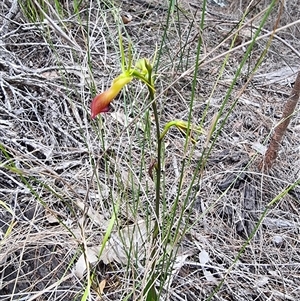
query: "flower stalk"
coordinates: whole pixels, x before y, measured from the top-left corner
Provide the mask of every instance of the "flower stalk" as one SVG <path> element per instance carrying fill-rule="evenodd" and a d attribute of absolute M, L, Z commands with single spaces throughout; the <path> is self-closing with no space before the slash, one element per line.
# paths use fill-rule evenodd
<path fill-rule="evenodd" d="M 159 232 L 160 214 L 161 192 L 162 162 L 163 140 L 169 129 L 174 126 L 186 135 L 190 135 L 190 139 L 194 144 L 197 141 L 192 137 L 192 132 L 199 134 L 204 133 L 201 127 L 195 126 L 186 121 L 178 120 L 172 120 L 165 125 L 164 130 L 160 133 L 160 123 L 156 99 L 155 98 L 154 77 L 152 73 L 153 68 L 149 61 L 145 59 L 142 59 L 137 62 L 134 68 L 131 67 L 131 59 L 130 59 L 128 68 L 125 68 L 125 59 L 122 53 L 122 73 L 112 81 L 110 88 L 95 97 L 92 102 L 91 107 L 91 117 L 94 118 L 99 114 L 109 112 L 110 104 L 113 100 L 120 92 L 124 86 L 130 82 L 135 78 L 146 84 L 149 92 L 149 100 L 151 104 L 154 115 L 155 125 L 156 130 L 157 148 L 156 160 L 150 169 L 152 175 L 152 170 L 155 166 L 156 177 L 155 178 L 155 221 L 152 236 L 152 246 L 151 257 L 153 261 L 152 264 L 152 273 L 143 292 L 147 300 L 155 301 L 159 299 L 155 289 L 155 282 L 161 275 L 160 271 L 156 271 L 157 260 L 155 259 L 157 247 L 156 246 L 158 239 Z"/>

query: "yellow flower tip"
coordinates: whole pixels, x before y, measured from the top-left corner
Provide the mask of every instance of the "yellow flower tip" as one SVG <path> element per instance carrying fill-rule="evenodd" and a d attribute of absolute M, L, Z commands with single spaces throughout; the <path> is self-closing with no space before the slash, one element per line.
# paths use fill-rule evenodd
<path fill-rule="evenodd" d="M 135 66 L 138 71 L 144 76 L 148 73 L 147 66 L 151 64 L 145 59 L 141 59 L 139 60 L 138 60 Z"/>
<path fill-rule="evenodd" d="M 132 77 L 126 74 L 122 74 L 115 79 L 114 79 L 110 88 L 102 93 L 98 95 L 92 100 L 91 107 L 91 119 L 95 118 L 98 114 L 102 113 L 110 111 L 109 110 L 109 106 L 110 104 L 113 100 L 119 93 L 124 86 L 132 80 Z"/>

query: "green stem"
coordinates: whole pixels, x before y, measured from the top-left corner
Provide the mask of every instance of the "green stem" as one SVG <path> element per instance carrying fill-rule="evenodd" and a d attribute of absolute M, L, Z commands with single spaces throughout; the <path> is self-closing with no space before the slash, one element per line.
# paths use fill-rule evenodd
<path fill-rule="evenodd" d="M 160 136 L 160 131 L 158 113 L 156 101 L 152 101 L 154 100 L 154 96 L 153 92 L 154 91 L 150 92 L 150 96 L 152 103 L 152 108 L 154 113 L 155 119 L 156 132 L 157 140 L 157 154 L 156 175 L 156 186 L 155 207 L 155 218 L 156 216 L 153 235 L 153 243 L 154 243 L 157 237 L 159 230 L 159 226 L 160 210 L 159 205 L 160 207 L 160 196 L 161 176 L 161 156 L 162 140 Z M 151 95 L 151 94 L 153 94 L 153 99 Z"/>
<path fill-rule="evenodd" d="M 161 173 L 162 141 L 163 137 L 161 137 L 160 130 L 160 125 L 157 106 L 154 93 L 155 93 L 151 72 L 149 72 L 149 76 L 148 81 L 152 84 L 148 85 L 149 93 L 149 98 L 152 103 L 152 107 L 155 119 L 156 134 L 157 142 L 157 157 L 155 187 L 156 192 L 155 197 L 155 220 L 152 238 L 152 246 L 151 257 L 153 261 L 151 267 L 152 272 L 149 280 L 146 286 L 144 293 L 147 301 L 154 301 L 158 300 L 158 298 L 155 289 L 155 280 L 157 279 L 156 266 L 155 254 L 157 249 L 155 246 L 159 232 L 160 208 L 160 201 L 161 179 Z"/>

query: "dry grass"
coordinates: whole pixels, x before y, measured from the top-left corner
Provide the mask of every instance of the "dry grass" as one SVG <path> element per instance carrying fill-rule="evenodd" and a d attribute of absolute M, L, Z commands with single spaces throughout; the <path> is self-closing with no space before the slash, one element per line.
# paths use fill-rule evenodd
<path fill-rule="evenodd" d="M 60 22 L 32 24 L 7 0 L 0 5 L 0 141 L 2 148 L 0 155 L 0 199 L 12 212 L 0 205 L 0 300 L 79 300 L 86 284 L 75 276 L 72 269 L 82 246 L 100 244 L 112 211 L 111 202 L 122 195 L 119 226 L 130 224 L 138 216 L 145 217 L 145 208 L 152 207 L 153 184 L 147 170 L 155 154 L 155 146 L 145 128 L 145 90 L 137 81 L 113 103 L 115 115 L 105 114 L 102 123 L 91 122 L 89 108 L 95 83 L 99 92 L 120 72 L 117 43 L 118 28 L 111 9 L 102 2 L 100 9 L 95 2 L 93 8 L 85 1 L 80 8 L 81 26 L 76 15 L 71 13 L 63 18 L 65 27 Z M 276 164 L 269 174 L 260 174 L 254 161 L 256 149 L 264 144 L 278 121 L 296 75 L 295 68 L 299 68 L 299 23 L 277 33 L 263 64 L 243 93 L 221 132 L 201 178 L 193 187 L 197 201 L 182 209 L 183 202 L 179 202 L 179 209 L 186 210 L 181 223 L 190 227 L 181 243 L 178 256 L 188 255 L 171 282 L 164 300 L 205 300 L 224 276 L 226 281 L 212 300 L 298 300 L 300 296 L 299 188 L 295 188 L 272 207 L 258 231 L 236 264 L 232 265 L 238 253 L 253 230 L 267 204 L 290 184 L 300 179 L 300 122 L 298 108 L 284 139 Z M 251 38 L 251 26 L 258 26 L 259 18 L 247 23 L 241 32 L 234 51 L 216 88 L 212 94 L 225 52 L 230 50 L 231 39 L 223 40 L 238 22 L 243 6 L 238 1 L 223 8 L 209 3 L 204 33 L 199 31 L 200 7 L 197 1 L 181 1 L 172 18 L 158 72 L 157 91 L 162 124 L 172 119 L 188 119 L 195 51 L 199 35 L 203 38 L 202 62 L 198 74 L 192 122 L 199 123 L 209 101 L 209 111 L 203 122 L 204 128 L 208 130 L 215 114 L 218 110 L 245 50 L 245 45 Z M 116 6 L 134 18 L 125 28 L 133 44 L 135 57 L 151 57 L 160 43 L 167 14 L 167 7 L 154 1 L 115 1 Z M 185 167 L 182 189 L 182 201 L 188 194 L 189 185 L 204 148 L 205 137 L 201 137 L 194 150 L 183 152 L 184 138 L 173 130 L 167 137 L 164 172 L 167 209 L 171 208 L 177 186 L 182 159 L 192 153 L 190 163 Z M 97 270 L 97 280 L 107 279 L 102 300 L 123 300 L 130 290 L 136 289 L 135 271 L 116 263 L 106 265 L 99 263 Z M 226 114 L 248 78 L 248 72 L 255 63 L 266 43 L 266 39 L 259 39 L 246 66 L 225 109 Z M 286 1 L 280 27 L 299 20 L 300 12 L 296 1 Z M 247 18 L 255 17 L 268 3 L 262 0 Z M 278 15 L 275 10 L 263 34 L 270 32 Z M 198 257 L 204 249 L 210 256 L 204 268 Z M 128 212 L 127 202 L 133 204 L 138 200 L 144 206 Z M 102 216 L 103 222 L 88 212 L 91 208 Z M 241 171 L 241 176 L 234 186 L 226 190 Z M 131 177 L 137 187 L 142 187 L 138 195 L 131 183 Z M 57 16 L 53 13 L 49 16 L 57 21 Z M 87 44 L 90 51 L 90 61 L 87 52 Z M 98 299 L 94 292 L 93 301 Z M 125 45 L 127 40 L 123 29 Z"/>

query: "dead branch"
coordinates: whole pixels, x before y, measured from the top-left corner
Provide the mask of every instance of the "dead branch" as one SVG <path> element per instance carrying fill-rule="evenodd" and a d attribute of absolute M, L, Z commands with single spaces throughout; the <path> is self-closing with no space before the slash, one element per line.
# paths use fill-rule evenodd
<path fill-rule="evenodd" d="M 290 97 L 286 103 L 283 111 L 281 120 L 277 127 L 276 127 L 263 161 L 259 165 L 259 170 L 268 170 L 271 168 L 277 157 L 280 144 L 290 122 L 292 116 L 294 112 L 296 106 L 299 99 L 300 91 L 300 73 L 299 71 Z"/>

